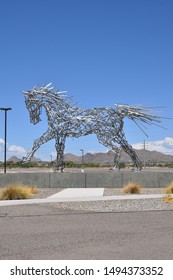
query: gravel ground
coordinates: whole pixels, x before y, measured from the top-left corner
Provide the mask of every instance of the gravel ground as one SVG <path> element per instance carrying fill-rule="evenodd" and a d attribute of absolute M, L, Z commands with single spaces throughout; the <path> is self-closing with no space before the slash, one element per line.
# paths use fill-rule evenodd
<path fill-rule="evenodd" d="M 47 206 L 52 207 L 60 209 L 69 209 L 75 211 L 79 211 L 100 212 L 123 212 L 140 211 L 144 211 L 165 210 L 173 210 L 173 203 L 166 203 L 164 202 L 160 199 L 141 199 L 137 200 L 122 200 L 102 201 L 82 202 L 71 202 L 63 203 L 65 202 L 56 203 L 52 203 Z"/>
<path fill-rule="evenodd" d="M 63 190 L 63 187 L 62 189 L 60 188 L 37 188 L 38 192 L 33 198 L 46 198 L 52 195 L 54 195 L 54 194 L 59 192 Z"/>
<path fill-rule="evenodd" d="M 104 196 L 117 195 L 121 195 L 123 194 L 122 189 L 123 188 L 106 188 L 104 191 Z M 164 189 L 162 188 L 144 188 L 141 190 L 141 194 L 162 194 L 164 191 Z"/>
<path fill-rule="evenodd" d="M 75 211 L 79 211 L 100 212 L 120 212 L 139 211 L 143 211 L 166 210 L 173 210 L 173 203 L 167 203 L 162 200 L 164 199 L 160 199 L 156 198 L 158 199 L 148 199 L 126 200 L 99 201 L 83 202 L 64 202 L 52 203 L 46 204 L 47 207 L 51 207 L 61 209 L 67 209 Z M 64 190 L 62 189 L 53 188 L 45 189 L 47 188 L 43 189 L 40 188 L 38 194 L 33 197 L 36 198 L 45 198 L 50 196 L 58 192 Z M 112 189 L 108 188 L 104 190 L 104 196 L 116 195 L 122 195 L 122 189 Z M 142 189 L 142 194 L 158 194 L 163 193 L 163 189 L 160 188 L 156 189 L 158 188 L 151 189 L 153 188 L 149 188 L 147 189 Z"/>

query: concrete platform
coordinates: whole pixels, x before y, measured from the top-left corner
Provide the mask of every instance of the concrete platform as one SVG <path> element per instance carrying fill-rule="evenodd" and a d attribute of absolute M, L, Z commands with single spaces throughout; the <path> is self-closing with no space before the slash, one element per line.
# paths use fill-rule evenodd
<path fill-rule="evenodd" d="M 50 198 L 77 198 L 94 197 L 99 197 L 103 196 L 104 190 L 104 188 L 95 188 L 90 189 L 80 188 L 75 188 L 71 189 L 66 189 L 55 194 L 49 197 Z"/>
<path fill-rule="evenodd" d="M 86 172 L 70 173 L 48 173 L 44 172 L 36 173 L 14 173 L 0 174 L 0 189 L 9 184 L 20 183 L 33 186 L 40 188 L 120 188 L 130 182 L 138 182 L 144 188 L 162 188 L 173 182 L 173 171 L 153 171 L 155 172 L 149 171 L 135 172 L 127 171 L 113 172 L 109 171 L 105 172 Z"/>
<path fill-rule="evenodd" d="M 107 196 L 99 196 L 93 195 L 94 193 L 90 196 L 86 194 L 88 193 L 86 191 L 85 196 L 77 197 L 71 197 L 66 196 L 68 192 L 65 194 L 64 192 L 64 197 L 59 197 L 55 195 L 52 198 L 52 196 L 45 199 L 35 199 L 15 200 L 8 200 L 0 201 L 0 206 L 4 206 L 23 205 L 33 204 L 48 203 L 68 202 L 73 202 L 92 201 L 98 201 L 123 200 L 151 199 L 157 198 L 156 199 L 160 198 L 160 199 L 164 198 L 165 195 L 161 194 L 147 194 L 127 195 Z"/>

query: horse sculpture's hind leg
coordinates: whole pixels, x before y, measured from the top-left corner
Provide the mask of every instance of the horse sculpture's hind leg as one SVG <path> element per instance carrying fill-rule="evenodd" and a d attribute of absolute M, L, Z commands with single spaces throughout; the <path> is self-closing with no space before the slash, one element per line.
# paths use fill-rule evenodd
<path fill-rule="evenodd" d="M 52 132 L 49 128 L 41 137 L 35 140 L 31 149 L 27 154 L 24 158 L 23 156 L 22 162 L 25 163 L 29 163 L 32 158 L 34 154 L 39 148 L 41 145 L 47 142 L 53 138 L 54 137 Z"/>
<path fill-rule="evenodd" d="M 122 132 L 121 134 L 119 133 L 118 137 L 112 138 L 111 135 L 106 135 L 106 132 L 103 137 L 103 135 L 99 136 L 101 135 L 98 136 L 98 140 L 100 143 L 114 151 L 117 149 L 117 148 L 114 143 L 116 143 L 120 145 L 120 149 L 121 147 L 131 158 L 135 167 L 138 169 L 136 170 L 141 170 L 141 162 L 140 160 L 133 149 L 131 145 L 129 145 L 125 138 L 124 134 Z"/>
<path fill-rule="evenodd" d="M 136 166 L 137 170 L 140 170 L 141 172 L 142 166 L 142 165 L 140 160 L 137 155 L 133 149 L 131 145 L 129 145 L 127 141 L 125 139 L 121 139 L 121 144 L 120 144 L 122 148 L 131 158 L 133 162 L 134 166 Z"/>
<path fill-rule="evenodd" d="M 106 135 L 106 133 L 103 135 L 99 133 L 99 135 L 97 135 L 98 140 L 101 144 L 115 152 L 114 158 L 114 162 L 112 164 L 111 170 L 116 169 L 114 168 L 119 169 L 119 161 L 121 154 L 120 156 L 121 150 L 120 152 L 121 148 L 121 147 L 119 148 L 115 145 L 110 136 Z"/>
<path fill-rule="evenodd" d="M 65 137 L 61 137 L 57 136 L 56 139 L 55 147 L 57 152 L 57 161 L 56 168 L 57 172 L 59 169 L 62 173 L 63 172 L 64 166 L 64 156 L 65 142 L 66 138 Z"/>

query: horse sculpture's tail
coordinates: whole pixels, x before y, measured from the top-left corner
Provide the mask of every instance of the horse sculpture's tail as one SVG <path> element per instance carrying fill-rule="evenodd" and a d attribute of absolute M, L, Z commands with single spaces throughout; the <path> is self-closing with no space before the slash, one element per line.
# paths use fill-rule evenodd
<path fill-rule="evenodd" d="M 160 119 L 161 118 L 160 116 L 151 114 L 151 113 L 150 109 L 146 108 L 139 107 L 135 106 L 131 106 L 125 105 L 116 104 L 117 110 L 117 111 L 121 113 L 121 115 L 127 116 L 130 119 L 135 122 L 140 129 L 146 134 L 144 130 L 142 128 L 142 123 L 145 123 L 150 125 L 153 124 L 157 125 L 161 122 Z"/>

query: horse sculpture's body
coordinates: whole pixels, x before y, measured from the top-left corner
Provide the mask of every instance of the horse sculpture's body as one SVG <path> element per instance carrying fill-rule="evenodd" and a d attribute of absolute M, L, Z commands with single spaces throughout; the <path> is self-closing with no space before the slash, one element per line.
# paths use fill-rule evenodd
<path fill-rule="evenodd" d="M 117 150 L 115 143 L 128 154 L 129 154 L 133 162 L 137 169 L 141 169 L 141 162 L 130 144 L 126 141 L 123 129 L 123 118 L 126 116 L 135 122 L 140 121 L 150 124 L 154 122 L 159 122 L 159 117 L 149 114 L 147 109 L 144 109 L 139 107 L 124 105 L 116 105 L 115 108 L 96 108 L 83 110 L 71 104 L 66 95 L 62 92 L 56 90 L 49 85 L 45 86 L 35 87 L 31 90 L 22 92 L 24 93 L 26 106 L 30 114 L 30 120 L 33 124 L 37 124 L 40 120 L 41 109 L 42 105 L 45 109 L 48 120 L 48 129 L 41 137 L 34 141 L 33 145 L 30 151 L 23 159 L 23 162 L 29 162 L 41 145 L 52 139 L 55 139 L 55 146 L 57 153 L 57 169 L 63 171 L 65 142 L 67 137 L 77 138 L 81 136 L 92 134 L 96 134 L 99 142 L 108 148 L 114 151 Z"/>

